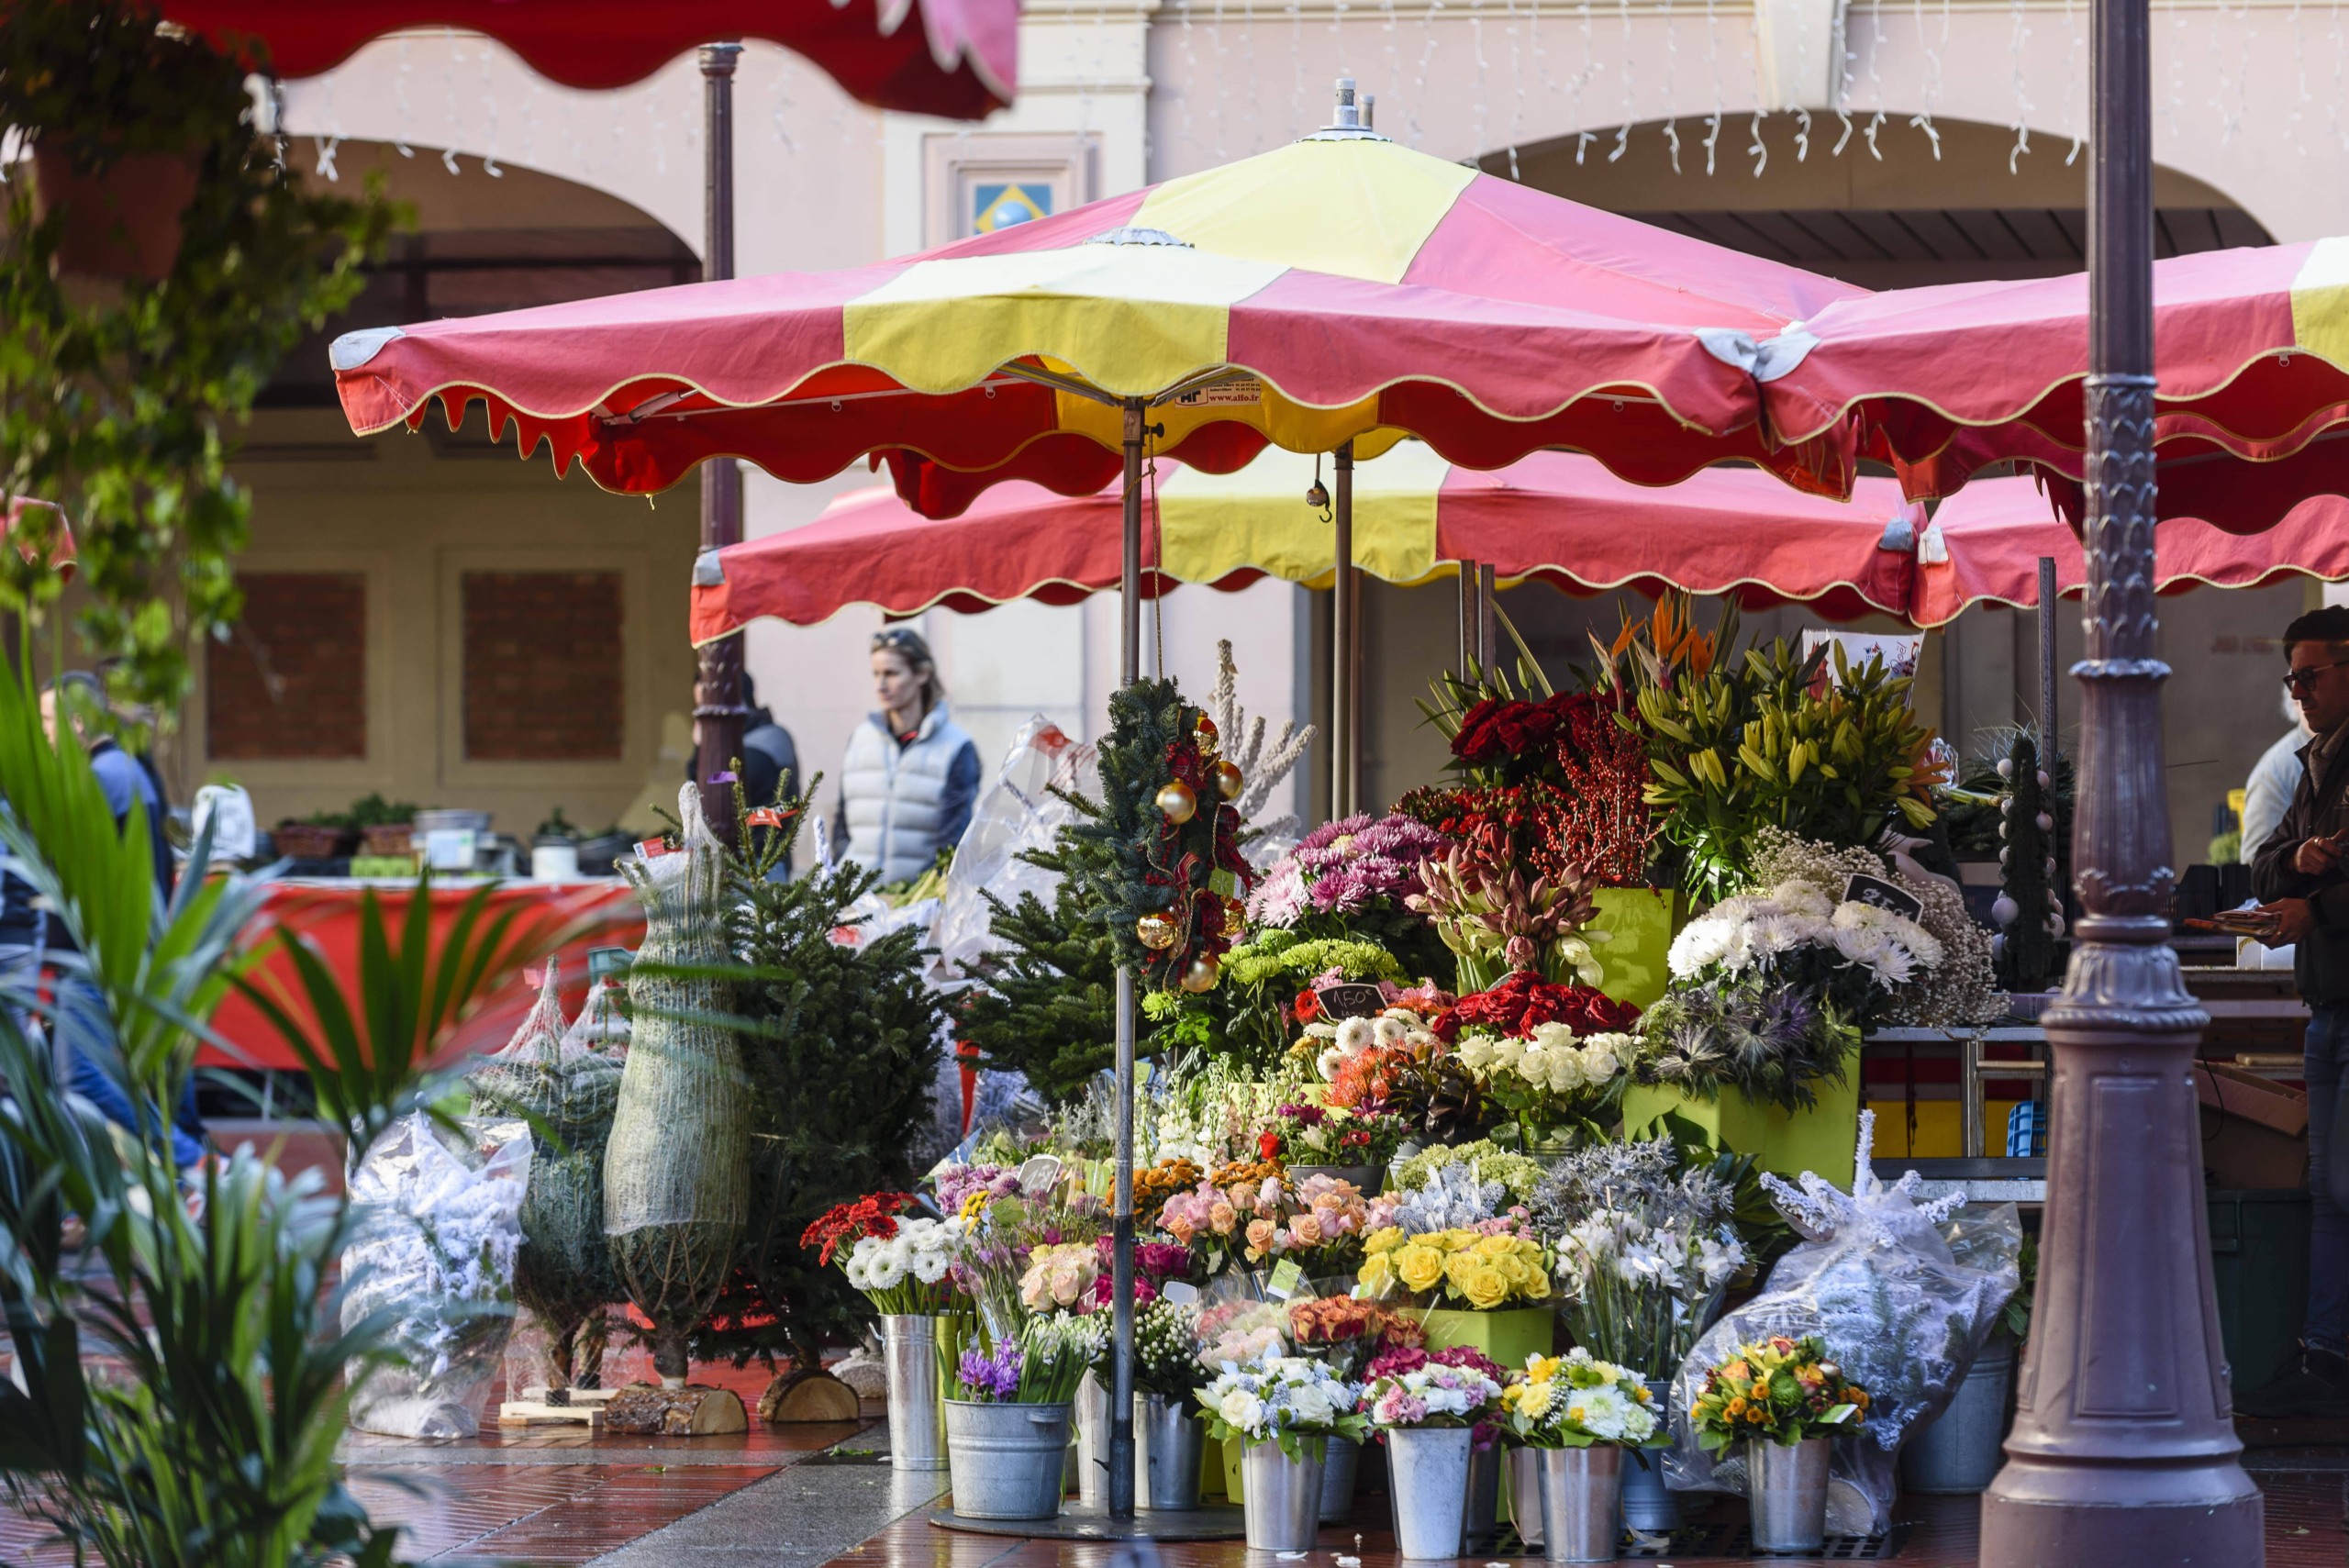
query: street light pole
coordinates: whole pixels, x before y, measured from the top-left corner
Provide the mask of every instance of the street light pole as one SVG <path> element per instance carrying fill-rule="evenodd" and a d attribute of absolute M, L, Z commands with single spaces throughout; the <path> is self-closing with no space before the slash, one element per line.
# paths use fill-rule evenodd
<path fill-rule="evenodd" d="M 2091 0 L 2090 335 L 2087 415 L 2086 639 L 2073 856 L 2081 915 L 2063 995 L 2044 1016 L 2055 1065 L 2040 1275 L 2006 1463 L 1982 1501 L 1983 1568 L 2036 1568 L 2085 1563 L 2257 1565 L 2262 1560 L 2262 1496 L 2241 1468 L 2213 1295 L 2192 1057 L 2208 1018 L 2187 990 L 2167 935 L 2174 879 L 2160 728 L 2160 688 L 2168 668 L 2155 657 L 2153 228 L 2148 0 Z"/>
<path fill-rule="evenodd" d="M 735 840 L 732 791 L 709 787 L 713 777 L 731 770 L 741 751 L 745 712 L 741 700 L 742 647 L 739 633 L 699 648 L 694 713 L 697 734 L 694 778 L 703 785 L 705 812 L 714 830 L 729 843 Z M 732 83 L 741 46 L 736 42 L 702 45 L 698 61 L 705 83 L 706 133 L 706 236 L 704 280 L 728 280 L 734 276 Z M 741 540 L 741 483 L 738 462 L 730 457 L 711 460 L 702 466 L 700 550 L 706 553 Z"/>

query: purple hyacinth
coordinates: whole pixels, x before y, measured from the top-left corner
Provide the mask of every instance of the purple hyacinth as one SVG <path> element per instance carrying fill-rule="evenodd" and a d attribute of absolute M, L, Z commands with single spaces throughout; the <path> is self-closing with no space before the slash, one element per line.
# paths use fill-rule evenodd
<path fill-rule="evenodd" d="M 976 1349 L 964 1351 L 959 1362 L 958 1376 L 963 1392 L 977 1402 L 1013 1402 L 1018 1391 L 1024 1357 L 1017 1342 L 1007 1340 L 998 1345 L 992 1357 Z"/>

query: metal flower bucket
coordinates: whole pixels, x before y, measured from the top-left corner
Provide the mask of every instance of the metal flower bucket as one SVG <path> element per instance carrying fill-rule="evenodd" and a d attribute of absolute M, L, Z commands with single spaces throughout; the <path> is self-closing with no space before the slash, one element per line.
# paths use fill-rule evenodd
<path fill-rule="evenodd" d="M 1187 1511 L 1200 1507 L 1202 1455 L 1205 1442 L 1205 1425 L 1195 1402 L 1153 1393 L 1137 1397 L 1136 1425 L 1146 1484 L 1137 1490 L 1141 1504 L 1153 1511 Z"/>
<path fill-rule="evenodd" d="M 1462 1554 L 1474 1436 L 1472 1429 L 1397 1429 L 1387 1430 L 1389 1484 L 1397 1548 L 1404 1559 L 1453 1559 Z"/>
<path fill-rule="evenodd" d="M 937 1352 L 937 1318 L 925 1315 L 882 1314 L 879 1318 L 886 1374 L 891 1464 L 896 1470 L 932 1472 L 948 1468 L 944 1419 Z"/>
<path fill-rule="evenodd" d="M 1247 1546 L 1252 1551 L 1310 1551 L 1318 1538 L 1324 1464 L 1313 1457 L 1309 1449 L 1300 1444 L 1300 1458 L 1290 1459 L 1273 1440 L 1249 1443 L 1245 1450 L 1244 1512 Z"/>
<path fill-rule="evenodd" d="M 1760 1440 L 1746 1441 L 1752 1545 L 1756 1551 L 1777 1553 L 1816 1552 L 1823 1546 L 1829 1483 L 1829 1440 L 1812 1437 L 1788 1446 Z"/>
<path fill-rule="evenodd" d="M 1623 1462 L 1623 1450 L 1609 1444 L 1594 1444 L 1587 1447 L 1540 1450 L 1541 1507 L 1543 1518 L 1543 1553 L 1548 1562 L 1604 1562 L 1615 1560 L 1620 1525 L 1620 1501 Z"/>
<path fill-rule="evenodd" d="M 1053 1518 L 1059 1510 L 1072 1425 L 1071 1404 L 1002 1404 L 950 1400 L 944 1402 L 953 1507 L 956 1514 L 972 1518 L 1030 1519 Z"/>

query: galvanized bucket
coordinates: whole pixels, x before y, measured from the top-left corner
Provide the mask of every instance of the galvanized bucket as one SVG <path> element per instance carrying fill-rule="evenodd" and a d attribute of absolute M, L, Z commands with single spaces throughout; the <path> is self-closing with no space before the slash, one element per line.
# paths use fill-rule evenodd
<path fill-rule="evenodd" d="M 1541 1485 L 1541 1449 L 1521 1447 L 1508 1449 L 1505 1461 L 1508 1474 L 1510 1520 L 1522 1544 L 1529 1550 L 1541 1548 L 1544 1541 Z"/>
<path fill-rule="evenodd" d="M 1682 1526 L 1680 1498 L 1665 1484 L 1663 1462 L 1665 1448 L 1653 1448 L 1631 1451 L 1625 1456 L 1621 1493 L 1622 1521 L 1629 1529 L 1648 1534 L 1667 1534 Z M 1668 1410 L 1669 1381 L 1647 1380 L 1652 1408 L 1661 1413 Z"/>
<path fill-rule="evenodd" d="M 1074 1490 L 1082 1506 L 1102 1507 L 1107 1501 L 1110 1431 L 1108 1393 L 1088 1370 L 1080 1382 L 1074 1400 L 1076 1473 Z"/>
<path fill-rule="evenodd" d="M 1396 1429 L 1386 1431 L 1390 1493 L 1397 1549 L 1404 1559 L 1453 1559 L 1462 1554 L 1474 1432 L 1468 1428 L 1450 1429 Z"/>
<path fill-rule="evenodd" d="M 1942 1414 L 1911 1435 L 1901 1451 L 1902 1479 L 1908 1492 L 1932 1495 L 1973 1495 L 1984 1492 L 2001 1466 L 2007 1396 L 2014 1366 L 2012 1343 L 2001 1333 L 1984 1348 Z"/>
<path fill-rule="evenodd" d="M 948 1468 L 944 1420 L 937 1353 L 937 1319 L 930 1316 L 885 1314 L 879 1316 L 886 1374 L 891 1464 L 896 1470 L 933 1472 Z"/>
<path fill-rule="evenodd" d="M 1462 1552 L 1490 1551 L 1498 1534 L 1499 1480 L 1506 1451 L 1497 1440 L 1481 1450 L 1472 1451 L 1466 1489 Z"/>
<path fill-rule="evenodd" d="M 1758 1440 L 1746 1441 L 1751 1542 L 1756 1551 L 1778 1553 L 1815 1552 L 1823 1545 L 1829 1480 L 1829 1440 L 1814 1437 L 1788 1446 Z"/>
<path fill-rule="evenodd" d="M 1612 1445 L 1594 1444 L 1584 1448 L 1540 1449 L 1541 1510 L 1543 1517 L 1543 1555 L 1550 1562 L 1604 1562 L 1615 1560 L 1620 1527 L 1620 1503 L 1624 1451 Z"/>
<path fill-rule="evenodd" d="M 1360 1453 L 1359 1445 L 1352 1440 L 1332 1436 L 1327 1439 L 1322 1487 L 1318 1516 L 1322 1523 L 1342 1522 L 1353 1510 Z"/>
<path fill-rule="evenodd" d="M 1072 1423 L 1071 1404 L 1001 1404 L 949 1400 L 944 1402 L 954 1512 L 971 1518 L 1033 1519 L 1053 1518 L 1059 1510 Z"/>
<path fill-rule="evenodd" d="M 1252 1551 L 1310 1551 L 1317 1542 L 1323 1469 L 1304 1448 L 1298 1459 L 1289 1459 L 1273 1440 L 1247 1444 L 1244 1454 L 1244 1512 L 1247 1545 Z"/>
<path fill-rule="evenodd" d="M 1137 1443 L 1147 1485 L 1138 1490 L 1138 1503 L 1154 1511 L 1185 1511 L 1198 1508 L 1205 1426 L 1194 1402 L 1153 1393 L 1138 1396 L 1136 1418 Z"/>

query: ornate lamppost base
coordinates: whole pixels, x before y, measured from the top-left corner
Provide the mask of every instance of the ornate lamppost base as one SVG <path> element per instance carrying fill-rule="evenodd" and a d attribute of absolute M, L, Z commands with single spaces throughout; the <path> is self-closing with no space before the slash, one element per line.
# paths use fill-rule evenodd
<path fill-rule="evenodd" d="M 2015 1568 L 2087 1568 L 2097 1563 L 2144 1568 L 2233 1568 L 2258 1562 L 2264 1522 L 2263 1495 L 2235 1465 L 2174 1470 L 2143 1465 L 2108 1466 L 2013 1458 L 1982 1500 L 1980 1560 Z"/>

